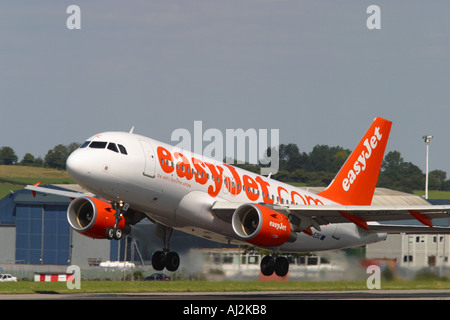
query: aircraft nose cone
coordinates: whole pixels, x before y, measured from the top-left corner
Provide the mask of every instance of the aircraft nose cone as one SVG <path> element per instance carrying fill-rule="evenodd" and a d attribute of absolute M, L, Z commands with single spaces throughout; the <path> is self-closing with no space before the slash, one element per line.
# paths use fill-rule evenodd
<path fill-rule="evenodd" d="M 90 173 L 88 167 L 89 162 L 84 152 L 80 149 L 76 150 L 70 155 L 66 161 L 66 167 L 68 172 L 71 176 L 74 179 L 78 182 L 80 181 L 79 180 L 86 176 Z"/>

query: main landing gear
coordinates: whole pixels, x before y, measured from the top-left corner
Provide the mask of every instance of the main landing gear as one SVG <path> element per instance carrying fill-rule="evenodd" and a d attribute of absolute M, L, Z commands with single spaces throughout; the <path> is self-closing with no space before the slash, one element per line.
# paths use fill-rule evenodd
<path fill-rule="evenodd" d="M 266 276 L 270 276 L 271 275 L 275 272 L 275 274 L 281 277 L 282 277 L 286 276 L 289 270 L 289 262 L 287 258 L 285 257 L 279 256 L 276 252 L 272 255 L 268 255 L 264 257 L 261 261 L 260 267 L 261 269 L 261 273 Z"/>
<path fill-rule="evenodd" d="M 175 252 L 171 252 L 169 249 L 169 242 L 173 229 L 169 227 L 164 226 L 158 223 L 157 226 L 156 233 L 163 241 L 163 251 L 157 251 L 153 253 L 152 260 L 152 265 L 155 270 L 160 271 L 166 268 L 168 271 L 173 272 L 177 270 L 179 266 L 180 262 L 179 255 Z"/>
<path fill-rule="evenodd" d="M 153 254 L 152 259 L 152 265 L 155 270 L 160 271 L 164 269 L 165 267 L 168 271 L 172 272 L 176 271 L 179 267 L 180 261 L 179 255 L 175 252 L 165 251 L 157 251 Z"/>

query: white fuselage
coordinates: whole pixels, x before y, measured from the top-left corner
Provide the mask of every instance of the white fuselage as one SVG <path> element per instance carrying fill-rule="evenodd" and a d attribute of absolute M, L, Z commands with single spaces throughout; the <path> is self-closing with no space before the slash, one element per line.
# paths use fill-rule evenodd
<path fill-rule="evenodd" d="M 293 186 L 210 159 L 177 148 L 140 135 L 120 132 L 105 132 L 92 137 L 87 141 L 96 141 L 95 147 L 82 147 L 73 152 L 67 161 L 68 172 L 81 186 L 100 197 L 113 201 L 122 201 L 135 210 L 144 212 L 149 218 L 169 227 L 215 241 L 230 243 L 240 243 L 233 230 L 228 217 L 219 217 L 210 209 L 217 200 L 244 203 L 259 203 L 320 205 L 337 204 L 327 199 Z M 384 240 L 386 235 L 364 231 L 352 223 L 322 225 L 320 231 L 312 228 L 312 235 L 300 232 L 295 242 L 286 243 L 280 247 L 280 251 L 293 252 L 306 252 L 351 247 Z"/>

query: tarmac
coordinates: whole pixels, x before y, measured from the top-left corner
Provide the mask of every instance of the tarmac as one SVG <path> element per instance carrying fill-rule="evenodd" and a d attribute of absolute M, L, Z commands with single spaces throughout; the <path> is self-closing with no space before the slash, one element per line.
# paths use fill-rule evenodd
<path fill-rule="evenodd" d="M 171 293 L 87 293 L 59 294 L 52 292 L 42 292 L 34 294 L 0 294 L 0 300 L 109 300 L 182 300 L 186 301 L 203 300 L 226 301 L 224 300 L 247 301 L 258 301 L 267 300 L 279 301 L 302 300 L 450 300 L 450 290 L 362 290 L 360 291 L 283 291 L 239 292 L 193 292 Z"/>

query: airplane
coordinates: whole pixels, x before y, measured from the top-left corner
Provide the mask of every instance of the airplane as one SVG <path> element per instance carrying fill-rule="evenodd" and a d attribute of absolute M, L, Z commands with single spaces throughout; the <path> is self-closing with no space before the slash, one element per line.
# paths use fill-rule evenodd
<path fill-rule="evenodd" d="M 263 275 L 285 276 L 289 270 L 289 261 L 280 253 L 307 252 L 340 249 L 364 245 L 385 240 L 389 233 L 439 234 L 450 233 L 450 228 L 433 226 L 432 218 L 450 218 L 450 206 L 372 206 L 371 204 L 391 128 L 392 122 L 377 116 L 328 187 L 318 194 L 190 152 L 137 134 L 133 132 L 106 132 L 97 134 L 89 138 L 69 156 L 66 163 L 68 172 L 79 185 L 92 194 L 58 190 L 37 185 L 25 187 L 31 191 L 55 194 L 71 198 L 67 213 L 68 222 L 74 230 L 88 237 L 100 239 L 120 239 L 125 234 L 129 234 L 133 225 L 145 218 L 156 224 L 156 233 L 162 241 L 162 249 L 153 253 L 152 266 L 156 270 L 176 271 L 180 264 L 179 255 L 170 249 L 170 238 L 174 229 L 213 241 L 231 244 L 244 244 L 271 250 L 273 254 L 263 257 L 260 267 Z M 417 219 L 422 224 L 417 226 L 379 224 L 383 222 Z"/>

